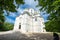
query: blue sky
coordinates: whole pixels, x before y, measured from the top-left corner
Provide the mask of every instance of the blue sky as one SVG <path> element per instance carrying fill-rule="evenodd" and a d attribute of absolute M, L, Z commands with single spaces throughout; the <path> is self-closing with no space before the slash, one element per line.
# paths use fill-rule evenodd
<path fill-rule="evenodd" d="M 26 8 L 32 8 L 38 11 L 39 11 L 39 8 L 41 7 L 36 7 L 36 6 L 38 3 L 38 1 L 30 0 L 24 0 L 25 4 L 24 5 L 20 5 L 18 9 L 17 10 L 16 8 L 17 12 L 10 12 L 9 16 L 6 16 L 5 17 L 5 21 L 10 23 L 14 23 L 15 21 L 16 16 L 17 16 L 22 12 L 24 12 L 22 11 Z M 47 13 L 45 12 L 40 12 L 40 13 L 44 19 L 46 23 L 47 20 L 46 20 L 48 16 L 48 14 L 43 15 L 43 13 Z M 6 11 L 4 10 L 5 13 L 4 14 L 6 15 Z"/>

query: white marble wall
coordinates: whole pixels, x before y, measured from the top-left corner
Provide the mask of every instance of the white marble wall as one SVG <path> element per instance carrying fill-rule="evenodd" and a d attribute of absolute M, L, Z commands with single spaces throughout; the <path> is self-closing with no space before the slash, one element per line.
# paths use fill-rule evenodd
<path fill-rule="evenodd" d="M 31 15 L 29 15 L 26 13 L 22 15 L 20 15 L 20 16 L 16 18 L 14 26 L 14 30 L 19 30 L 24 33 L 27 32 L 43 32 L 44 31 L 43 27 L 45 27 L 44 23 L 44 19 L 42 17 L 38 17 L 41 15 L 37 13 L 38 14 L 34 13 L 37 15 L 33 15 L 31 12 Z M 19 22 L 21 25 L 21 29 L 19 29 Z M 35 21 L 35 17 L 37 20 L 38 21 Z"/>

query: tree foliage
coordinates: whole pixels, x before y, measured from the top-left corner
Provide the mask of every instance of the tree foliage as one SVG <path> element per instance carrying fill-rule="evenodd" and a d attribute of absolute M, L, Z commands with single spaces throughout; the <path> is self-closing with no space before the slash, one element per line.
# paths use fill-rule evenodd
<path fill-rule="evenodd" d="M 9 22 L 4 22 L 4 28 L 1 30 L 5 31 L 12 30 L 14 25 L 15 24 L 7 23 Z"/>
<path fill-rule="evenodd" d="M 4 23 L 5 19 L 3 13 L 4 15 L 4 11 L 2 10 L 6 10 L 6 11 L 8 15 L 9 10 L 11 12 L 16 12 L 16 8 L 15 10 L 16 6 L 14 5 L 14 0 L 0 0 L 0 30 L 4 29 L 3 28 Z M 24 4 L 24 1 L 22 0 L 15 0 L 16 3 L 19 4 Z"/>
<path fill-rule="evenodd" d="M 10 23 L 6 22 L 3 23 L 5 24 L 1 27 L 0 31 L 5 31 L 12 30 L 14 25 Z"/>
<path fill-rule="evenodd" d="M 15 11 L 16 6 L 13 4 L 14 0 L 0 0 L 0 11 L 3 11 L 4 9 L 8 11 L 15 12 L 16 10 Z M 15 0 L 17 4 L 24 4 L 23 0 Z"/>
<path fill-rule="evenodd" d="M 60 30 L 60 0 L 38 0 L 39 4 L 37 5 L 41 6 L 41 10 L 40 8 L 41 11 L 45 11 L 51 15 L 48 16 L 48 20 L 50 21 L 46 22 L 46 29 L 47 31 L 60 32 L 59 28 Z"/>

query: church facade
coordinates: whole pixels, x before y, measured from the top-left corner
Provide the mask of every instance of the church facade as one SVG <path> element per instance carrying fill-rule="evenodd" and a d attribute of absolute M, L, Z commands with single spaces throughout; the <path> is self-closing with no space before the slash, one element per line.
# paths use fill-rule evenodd
<path fill-rule="evenodd" d="M 17 17 L 15 21 L 14 28 L 13 30 L 16 30 L 14 31 L 19 30 L 24 33 L 29 32 L 36 33 L 45 32 L 44 26 L 45 28 L 44 21 L 43 16 L 42 18 L 38 11 L 33 10 L 35 9 L 29 8 L 31 9 L 26 9 L 22 12 L 24 13 L 19 14 L 21 15 Z"/>

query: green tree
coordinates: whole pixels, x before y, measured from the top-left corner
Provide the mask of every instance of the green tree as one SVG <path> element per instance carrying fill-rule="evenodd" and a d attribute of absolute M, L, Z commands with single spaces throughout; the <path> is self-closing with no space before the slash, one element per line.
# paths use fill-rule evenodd
<path fill-rule="evenodd" d="M 3 26 L 4 24 L 4 20 L 5 22 L 4 15 L 3 16 L 4 12 L 3 10 L 6 10 L 8 15 L 9 13 L 7 12 L 16 12 L 16 8 L 15 10 L 16 6 L 14 5 L 14 0 L 0 0 L 0 30 L 1 30 L 5 27 Z M 15 2 L 18 4 L 16 5 L 24 4 L 23 0 L 15 0 Z"/>
<path fill-rule="evenodd" d="M 14 29 L 13 28 L 14 24 L 8 23 L 9 22 L 4 22 L 4 29 L 3 27 L 2 31 L 6 31 Z"/>
<path fill-rule="evenodd" d="M 4 23 L 4 16 L 0 11 L 0 30 L 2 30 L 4 26 L 3 27 Z"/>
<path fill-rule="evenodd" d="M 59 28 L 60 30 L 60 0 L 38 0 L 39 4 L 37 5 L 41 6 L 41 10 L 40 8 L 41 11 L 45 11 L 50 14 L 48 18 L 48 19 L 50 21 L 46 22 L 46 29 L 47 31 L 60 32 Z"/>

